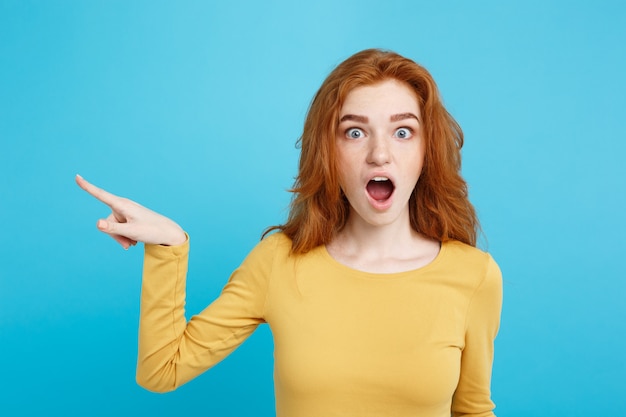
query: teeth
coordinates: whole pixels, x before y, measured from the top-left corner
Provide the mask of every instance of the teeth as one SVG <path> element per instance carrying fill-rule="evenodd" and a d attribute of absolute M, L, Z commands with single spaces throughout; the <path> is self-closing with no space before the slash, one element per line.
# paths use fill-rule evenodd
<path fill-rule="evenodd" d="M 373 181 L 380 182 L 386 181 L 390 180 L 386 177 L 383 177 L 380 176 L 372 178 Z"/>

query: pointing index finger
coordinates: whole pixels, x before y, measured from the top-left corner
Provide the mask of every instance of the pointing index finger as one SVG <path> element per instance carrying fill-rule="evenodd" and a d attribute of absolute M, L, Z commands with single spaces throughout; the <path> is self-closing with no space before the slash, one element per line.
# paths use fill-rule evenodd
<path fill-rule="evenodd" d="M 77 174 L 75 179 L 78 186 L 97 199 L 110 207 L 114 205 L 119 198 L 119 197 L 104 190 L 90 183 L 83 178 Z"/>

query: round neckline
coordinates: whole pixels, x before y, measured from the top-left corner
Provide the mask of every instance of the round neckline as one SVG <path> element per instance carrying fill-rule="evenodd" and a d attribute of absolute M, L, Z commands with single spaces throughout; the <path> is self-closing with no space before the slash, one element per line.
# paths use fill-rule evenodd
<path fill-rule="evenodd" d="M 370 272 L 357 269 L 344 264 L 335 259 L 329 252 L 325 244 L 321 246 L 321 253 L 326 262 L 348 274 L 356 277 L 372 279 L 399 279 L 423 273 L 436 266 L 445 255 L 448 249 L 449 241 L 441 242 L 439 251 L 433 260 L 427 264 L 418 268 L 402 271 L 389 273 L 385 272 L 378 273 L 376 272 Z"/>

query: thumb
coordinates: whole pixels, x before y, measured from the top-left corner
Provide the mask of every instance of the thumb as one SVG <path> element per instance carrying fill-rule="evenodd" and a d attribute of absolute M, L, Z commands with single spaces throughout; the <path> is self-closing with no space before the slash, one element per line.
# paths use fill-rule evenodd
<path fill-rule="evenodd" d="M 109 222 L 103 219 L 99 219 L 96 225 L 99 230 L 106 233 L 107 232 L 109 231 Z"/>
<path fill-rule="evenodd" d="M 132 246 L 136 245 L 138 242 L 121 234 L 120 233 L 120 224 L 102 219 L 97 221 L 97 228 L 102 232 L 106 233 L 122 246 L 126 251 Z"/>
<path fill-rule="evenodd" d="M 126 224 L 114 222 L 109 221 L 104 219 L 100 219 L 97 223 L 97 228 L 101 231 L 108 234 L 113 234 L 117 235 L 124 236 L 126 231 L 125 228 Z"/>

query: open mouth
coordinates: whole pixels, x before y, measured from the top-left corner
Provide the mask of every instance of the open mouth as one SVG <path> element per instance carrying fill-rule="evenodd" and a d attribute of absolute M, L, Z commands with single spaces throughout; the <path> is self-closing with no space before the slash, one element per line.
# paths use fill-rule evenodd
<path fill-rule="evenodd" d="M 393 192 L 395 188 L 393 182 L 386 177 L 373 177 L 368 183 L 366 187 L 368 194 L 375 200 L 379 202 L 383 202 L 389 199 Z"/>

